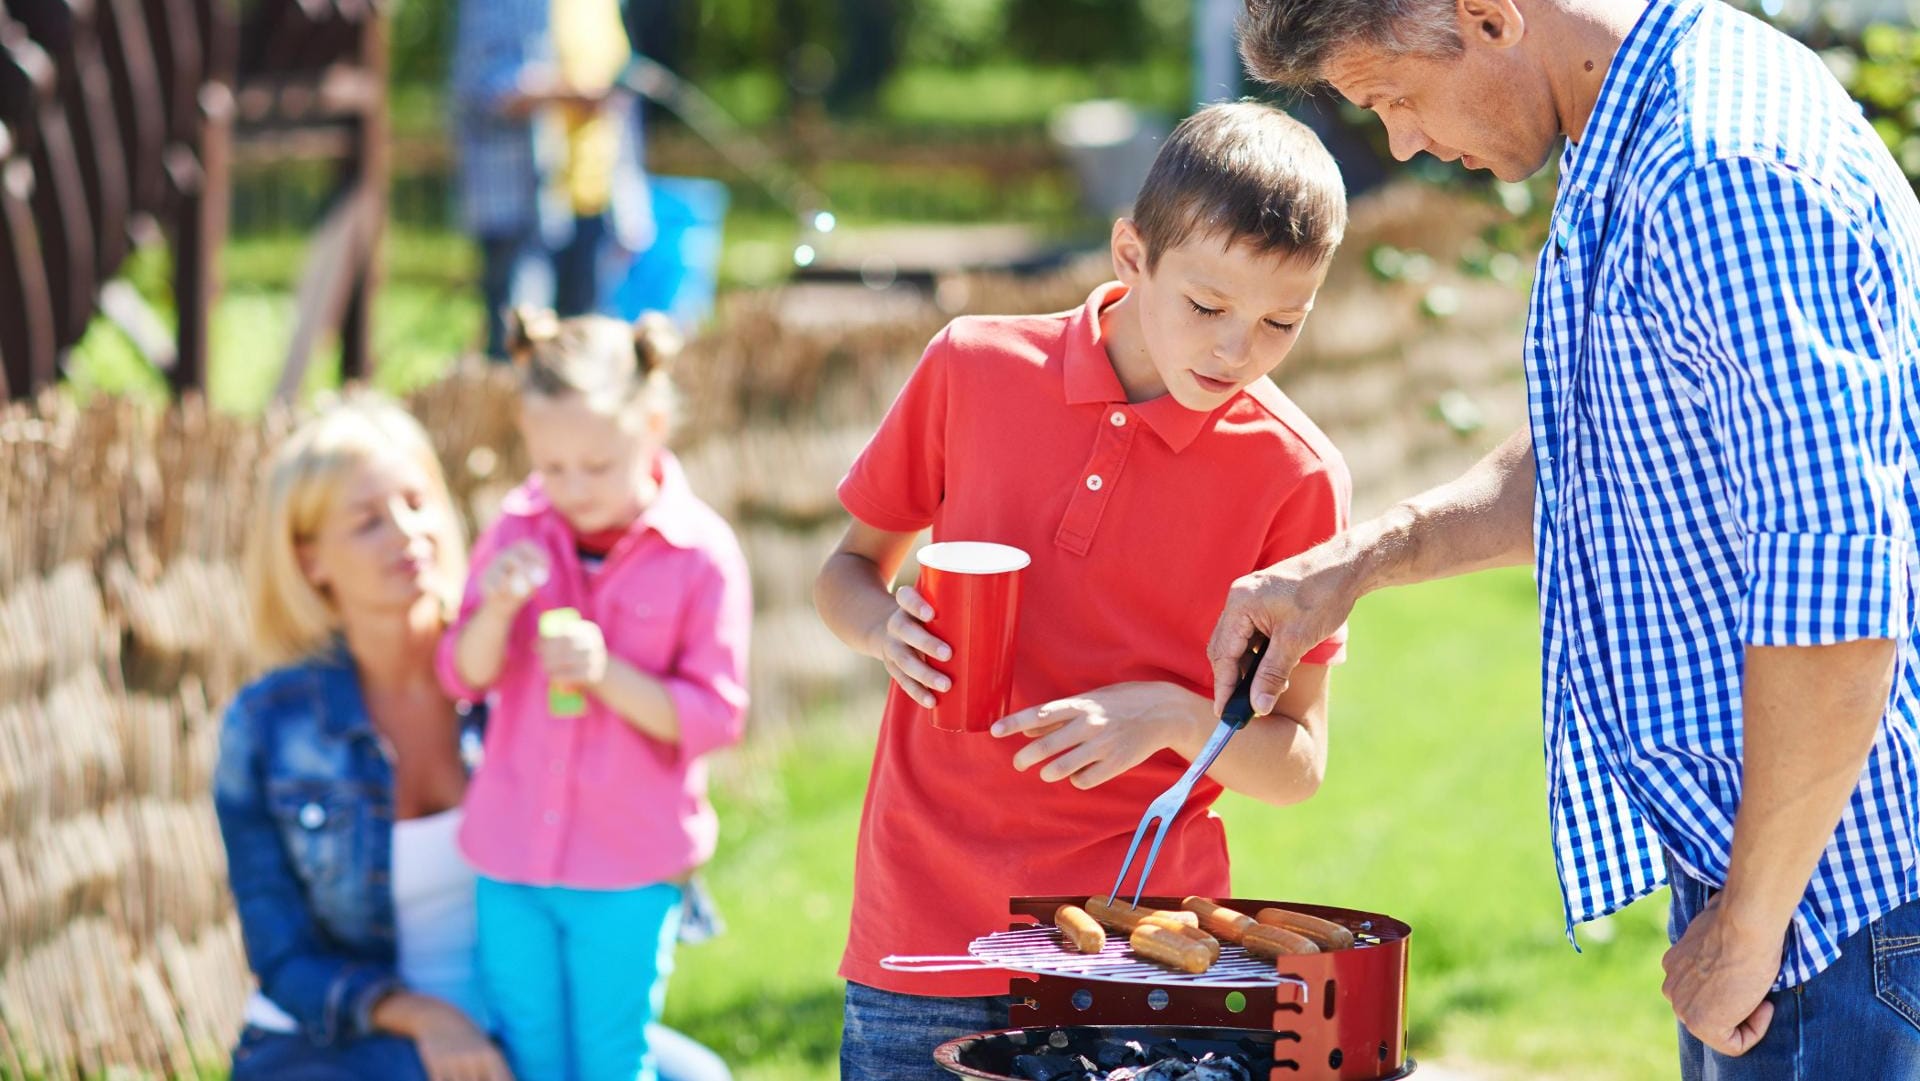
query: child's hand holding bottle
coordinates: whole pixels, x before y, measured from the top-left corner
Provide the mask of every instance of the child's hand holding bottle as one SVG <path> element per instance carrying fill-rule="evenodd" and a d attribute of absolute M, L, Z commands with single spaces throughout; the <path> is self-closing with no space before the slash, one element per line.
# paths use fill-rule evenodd
<path fill-rule="evenodd" d="M 586 712 L 581 690 L 597 687 L 606 676 L 609 660 L 602 632 L 596 624 L 583 618 L 573 608 L 559 608 L 542 612 L 536 649 L 542 665 L 550 678 L 549 707 L 555 716 L 578 716 Z"/>

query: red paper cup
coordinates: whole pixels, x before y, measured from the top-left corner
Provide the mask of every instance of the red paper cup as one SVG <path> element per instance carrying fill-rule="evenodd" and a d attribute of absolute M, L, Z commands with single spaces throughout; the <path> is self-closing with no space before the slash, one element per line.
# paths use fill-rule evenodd
<path fill-rule="evenodd" d="M 985 542 L 958 541 L 929 544 L 916 554 L 921 570 L 916 587 L 935 613 L 927 629 L 952 648 L 952 658 L 944 663 L 929 658 L 929 664 L 953 680 L 951 689 L 937 695 L 932 712 L 933 727 L 955 732 L 984 732 L 1009 711 L 1012 688 L 1014 646 L 1023 569 L 1031 562 L 1027 553 L 1017 547 Z"/>

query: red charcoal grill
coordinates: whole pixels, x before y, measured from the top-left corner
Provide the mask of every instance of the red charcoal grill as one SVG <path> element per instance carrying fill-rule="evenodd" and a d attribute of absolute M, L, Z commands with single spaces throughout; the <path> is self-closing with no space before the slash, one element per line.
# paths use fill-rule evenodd
<path fill-rule="evenodd" d="M 1415 1065 L 1405 1055 L 1408 925 L 1381 914 L 1303 903 L 1245 899 L 1217 899 L 1217 903 L 1252 916 L 1265 907 L 1283 907 L 1343 924 L 1356 933 L 1357 945 L 1348 949 L 1261 962 L 1224 943 L 1220 961 L 1202 976 L 1177 972 L 1133 958 L 1122 936 L 1113 935 L 1099 958 L 1084 958 L 1062 947 L 1052 920 L 1059 905 L 1084 903 L 1084 897 L 1016 897 L 1009 902 L 1012 915 L 1032 920 L 974 941 L 968 952 L 980 961 L 1019 972 L 1010 982 L 1010 1025 L 1019 1029 L 1095 1026 L 1182 1026 L 1276 1032 L 1272 1081 L 1382 1081 L 1409 1076 Z M 1142 897 L 1142 907 L 1179 909 L 1180 898 Z"/>

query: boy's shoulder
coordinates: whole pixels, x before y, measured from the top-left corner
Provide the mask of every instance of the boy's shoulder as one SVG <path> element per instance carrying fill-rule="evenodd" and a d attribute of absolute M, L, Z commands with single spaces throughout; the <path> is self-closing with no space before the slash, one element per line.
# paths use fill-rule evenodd
<path fill-rule="evenodd" d="M 1227 427 L 1259 433 L 1261 442 L 1308 472 L 1324 470 L 1343 476 L 1347 473 L 1344 458 L 1333 442 L 1305 411 L 1268 377 L 1251 384 L 1231 405 L 1224 419 Z"/>
<path fill-rule="evenodd" d="M 964 365 L 1000 365 L 1043 367 L 1062 352 L 1067 327 L 1077 308 L 1061 312 L 1021 315 L 967 315 L 954 318 L 930 343 L 927 355 Z"/>

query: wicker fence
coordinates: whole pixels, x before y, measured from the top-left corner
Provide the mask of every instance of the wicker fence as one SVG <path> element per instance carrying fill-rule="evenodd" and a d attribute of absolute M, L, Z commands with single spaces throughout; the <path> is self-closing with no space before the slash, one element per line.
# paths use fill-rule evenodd
<path fill-rule="evenodd" d="M 100 1076 L 110 1071 L 182 1075 L 223 1062 L 248 986 L 208 795 L 219 711 L 247 674 L 247 617 L 236 562 L 255 468 L 293 420 L 282 412 L 251 419 L 215 415 L 191 399 L 161 413 L 122 401 L 47 397 L 0 412 L 0 1078 Z M 795 728 L 822 716 L 875 717 L 876 673 L 833 640 L 810 610 L 810 581 L 842 524 L 831 490 L 930 335 L 954 310 L 1056 310 L 1078 304 L 1103 269 L 1091 264 L 1042 280 L 963 279 L 943 284 L 937 299 L 804 288 L 730 298 L 717 332 L 686 358 L 683 458 L 698 490 L 736 524 L 756 574 L 753 755 L 772 753 Z M 1415 292 L 1371 284 L 1349 259 L 1326 292 L 1306 349 L 1282 380 L 1350 455 L 1363 508 L 1457 469 L 1521 418 L 1516 367 L 1521 299 L 1510 290 L 1461 282 L 1468 313 L 1441 325 L 1421 322 Z M 511 389 L 501 372 L 467 368 L 410 400 L 435 438 L 457 497 L 481 521 L 526 467 L 511 432 Z M 1430 249 L 1472 232 L 1459 207 L 1404 192 L 1359 207 L 1355 244 L 1420 235 Z M 1465 439 L 1430 415 L 1438 394 L 1468 392 L 1489 417 L 1485 432 Z M 722 768 L 722 778 L 766 775 Z"/>

